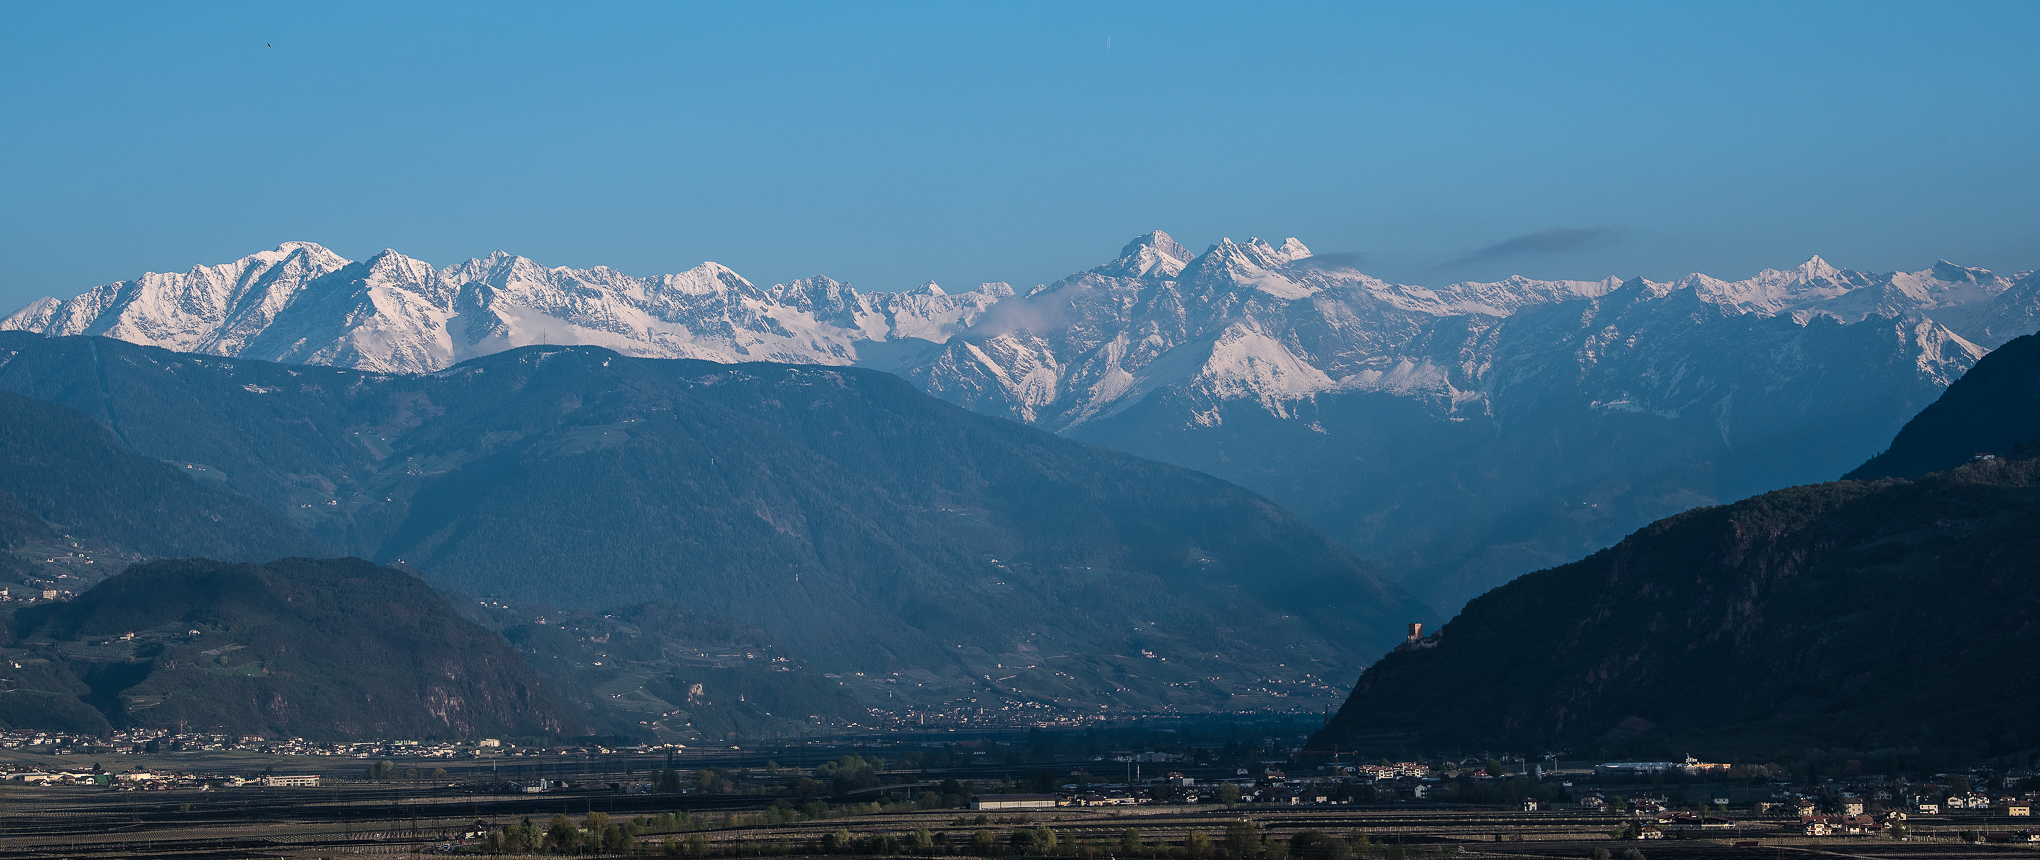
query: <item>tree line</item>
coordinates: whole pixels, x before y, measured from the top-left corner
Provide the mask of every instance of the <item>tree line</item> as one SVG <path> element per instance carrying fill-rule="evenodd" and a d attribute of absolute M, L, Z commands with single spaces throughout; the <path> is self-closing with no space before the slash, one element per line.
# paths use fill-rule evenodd
<path fill-rule="evenodd" d="M 681 812 L 618 821 L 601 812 L 590 812 L 579 824 L 561 813 L 542 825 L 528 819 L 488 833 L 481 848 L 488 854 L 532 854 L 715 857 L 753 857 L 801 855 L 1034 857 L 1051 858 L 1140 858 L 1150 860 L 1441 860 L 1446 854 L 1429 848 L 1377 842 L 1359 830 L 1343 836 L 1312 830 L 1299 831 L 1285 839 L 1268 836 L 1250 821 L 1238 820 L 1216 835 L 1193 830 L 1174 840 L 1147 838 L 1138 828 L 1128 828 L 1115 839 L 1085 838 L 1062 833 L 1042 824 L 1015 826 L 1003 835 L 987 826 L 968 831 L 919 828 L 906 833 L 858 833 L 842 827 L 811 838 L 712 840 L 703 830 L 719 824 Z M 731 816 L 719 822 L 722 829 L 809 821 L 832 815 L 878 811 L 873 803 L 851 808 L 829 807 L 816 802 L 797 808 L 782 802 L 760 814 Z M 982 815 L 974 823 L 989 823 Z"/>

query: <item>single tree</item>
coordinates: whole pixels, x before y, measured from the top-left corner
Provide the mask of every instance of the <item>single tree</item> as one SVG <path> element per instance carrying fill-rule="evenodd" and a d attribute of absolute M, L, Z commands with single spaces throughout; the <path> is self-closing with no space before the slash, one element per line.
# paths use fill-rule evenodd
<path fill-rule="evenodd" d="M 564 814 L 554 814 L 547 828 L 545 838 L 548 845 L 557 851 L 564 852 L 572 850 L 578 844 L 580 832 Z"/>

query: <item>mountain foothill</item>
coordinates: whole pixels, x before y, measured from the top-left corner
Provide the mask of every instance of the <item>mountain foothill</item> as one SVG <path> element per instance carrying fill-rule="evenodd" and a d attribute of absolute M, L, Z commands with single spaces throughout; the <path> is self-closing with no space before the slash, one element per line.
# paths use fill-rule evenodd
<path fill-rule="evenodd" d="M 7 689 L 0 697 L 0 720 L 12 726 L 101 733 L 111 727 L 190 728 L 246 734 L 332 738 L 576 736 L 588 732 L 502 636 L 462 616 L 420 579 L 358 559 L 287 558 L 260 565 L 192 559 L 150 561 L 134 565 L 69 601 L 43 601 L 12 613 Z"/>
<path fill-rule="evenodd" d="M 2030 657 L 2040 641 L 2040 412 L 2040 335 L 2027 335 L 1994 351 L 1898 433 L 1890 447 L 1841 480 L 1788 488 L 1665 518 L 1582 560 L 1523 576 L 1474 600 L 1432 640 L 1410 642 L 1372 665 L 1312 746 L 1345 749 L 1451 749 L 1466 744 L 1666 759 L 1693 753 L 1758 762 L 1780 749 L 1841 748 L 1879 758 L 1942 751 L 1946 760 L 1970 760 L 2030 749 L 2040 741 L 2028 716 L 2040 703 L 2040 675 Z"/>

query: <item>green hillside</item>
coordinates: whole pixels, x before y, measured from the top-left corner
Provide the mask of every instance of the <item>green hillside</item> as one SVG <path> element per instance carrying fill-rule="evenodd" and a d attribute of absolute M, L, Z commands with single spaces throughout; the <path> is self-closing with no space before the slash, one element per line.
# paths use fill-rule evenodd
<path fill-rule="evenodd" d="M 0 699 L 0 723 L 41 728 L 157 727 L 323 739 L 573 734 L 585 731 L 502 637 L 462 617 L 423 581 L 358 559 L 315 560 L 295 558 L 258 565 L 171 559 L 136 565 L 70 601 L 44 603 L 15 611 L 4 651 L 8 673 Z"/>

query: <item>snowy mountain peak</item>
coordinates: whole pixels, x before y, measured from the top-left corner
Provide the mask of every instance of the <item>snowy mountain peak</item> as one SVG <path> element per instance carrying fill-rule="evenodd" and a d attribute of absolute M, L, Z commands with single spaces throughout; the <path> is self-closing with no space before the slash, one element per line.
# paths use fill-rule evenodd
<path fill-rule="evenodd" d="M 340 261 L 344 264 L 346 260 L 320 244 L 308 241 L 284 241 L 273 251 L 268 253 L 277 255 L 279 260 L 296 253 L 302 253 L 311 258 L 322 260 Z"/>
<path fill-rule="evenodd" d="M 437 276 L 437 269 L 429 265 L 391 249 L 384 249 L 361 262 L 371 271 L 391 273 L 400 272 L 410 274 L 428 270 L 433 276 Z"/>
<path fill-rule="evenodd" d="M 1961 266 L 1944 259 L 1938 261 L 1929 271 L 1933 279 L 1948 283 L 1980 283 L 1995 278 L 1995 275 L 1987 270 Z"/>
<path fill-rule="evenodd" d="M 1785 269 L 1764 269 L 1746 281 L 1727 282 L 1697 274 L 1687 276 L 1686 281 L 1704 281 L 1715 284 L 1729 284 L 1734 292 L 1779 294 L 1810 286 L 1831 286 L 1846 280 L 1850 272 L 1835 267 L 1816 255 L 1796 267 Z"/>
<path fill-rule="evenodd" d="M 0 318 L 0 330 L 42 331 L 51 326 L 55 317 L 64 306 L 64 302 L 53 297 L 46 296 L 38 298 L 4 318 Z"/>
<path fill-rule="evenodd" d="M 1122 248 L 1120 258 L 1134 256 L 1143 248 L 1151 248 L 1162 254 L 1187 262 L 1195 255 L 1186 247 L 1177 242 L 1167 232 L 1156 230 L 1135 238 Z"/>
<path fill-rule="evenodd" d="M 1840 275 L 1840 270 L 1835 268 L 1818 255 L 1814 255 L 1798 267 L 1795 271 L 1803 282 L 1812 282 L 1818 280 L 1832 280 Z"/>
<path fill-rule="evenodd" d="M 1307 257 L 1309 251 L 1292 239 L 1280 250 L 1257 238 L 1238 244 L 1226 237 L 1186 267 L 1182 276 L 1186 280 L 1221 287 L 1228 285 L 1254 290 L 1282 300 L 1295 300 L 1309 297 L 1322 287 L 1322 278 L 1303 276 L 1310 274 L 1294 270 L 1282 271 L 1292 259 L 1290 254 L 1299 251 Z"/>
<path fill-rule="evenodd" d="M 1152 276 L 1163 279 L 1172 278 L 1179 274 L 1195 255 L 1164 232 L 1157 230 L 1136 238 L 1123 247 L 1117 260 L 1092 270 L 1096 273 L 1111 276 L 1137 278 Z"/>

